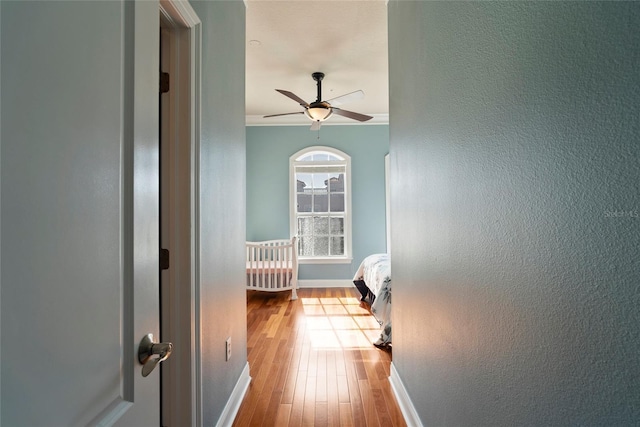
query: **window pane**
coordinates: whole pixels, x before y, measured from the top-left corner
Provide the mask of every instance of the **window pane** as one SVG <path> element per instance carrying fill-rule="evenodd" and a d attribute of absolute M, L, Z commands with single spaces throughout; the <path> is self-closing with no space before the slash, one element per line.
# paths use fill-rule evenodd
<path fill-rule="evenodd" d="M 325 192 L 324 194 L 318 194 L 314 195 L 314 201 L 313 212 L 328 212 L 328 196 Z"/>
<path fill-rule="evenodd" d="M 329 174 L 327 173 L 313 173 L 313 179 L 314 189 L 317 190 L 322 189 L 325 193 L 327 190 L 327 183 L 329 178 Z"/>
<path fill-rule="evenodd" d="M 310 194 L 298 194 L 297 197 L 297 211 L 300 212 L 311 212 L 312 210 L 312 195 Z"/>
<path fill-rule="evenodd" d="M 335 256 L 338 255 L 344 255 L 344 238 L 342 237 L 331 237 L 331 243 L 330 254 Z"/>
<path fill-rule="evenodd" d="M 333 212 L 344 212 L 344 193 L 333 193 L 329 196 L 331 197 L 330 202 L 330 211 Z"/>
<path fill-rule="evenodd" d="M 309 152 L 295 159 L 298 161 L 304 161 L 323 160 L 340 161 L 345 159 L 338 155 L 334 154 L 324 151 L 312 151 L 314 152 Z"/>
<path fill-rule="evenodd" d="M 315 218 L 314 216 L 314 234 L 316 237 L 320 235 L 325 235 L 325 236 L 329 234 L 329 218 L 327 217 L 320 217 L 316 216 Z"/>
<path fill-rule="evenodd" d="M 299 217 L 298 220 L 298 235 L 301 236 L 311 236 L 313 232 L 312 225 L 312 219 L 309 217 Z"/>
<path fill-rule="evenodd" d="M 335 173 L 330 176 L 328 185 L 330 193 L 331 192 L 344 192 L 344 174 L 340 173 L 341 174 L 335 174 Z"/>
<path fill-rule="evenodd" d="M 313 251 L 315 256 L 328 256 L 329 254 L 329 237 L 317 237 L 317 235 L 314 239 L 313 245 L 314 247 L 314 251 Z"/>
<path fill-rule="evenodd" d="M 313 254 L 313 239 L 310 237 L 300 237 L 299 242 L 299 250 L 298 254 L 301 256 L 312 256 Z"/>
<path fill-rule="evenodd" d="M 339 235 L 341 236 L 344 235 L 344 218 L 337 218 L 333 217 L 331 218 L 330 219 L 330 234 L 334 236 Z"/>
<path fill-rule="evenodd" d="M 313 179 L 312 174 L 302 173 L 297 173 L 296 176 L 297 209 L 298 212 L 312 212 L 312 195 L 311 195 Z"/>
<path fill-rule="evenodd" d="M 296 173 L 296 177 L 297 191 L 300 192 L 304 192 L 309 189 L 310 189 L 314 186 L 312 184 L 313 182 L 311 173 Z"/>

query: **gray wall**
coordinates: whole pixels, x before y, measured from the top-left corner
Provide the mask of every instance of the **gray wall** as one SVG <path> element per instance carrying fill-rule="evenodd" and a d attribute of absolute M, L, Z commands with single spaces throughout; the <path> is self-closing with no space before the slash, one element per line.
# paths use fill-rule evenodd
<path fill-rule="evenodd" d="M 391 251 L 394 276 L 394 308 L 394 350 L 393 361 L 424 425 L 635 425 L 640 423 L 640 298 L 638 249 L 640 245 L 640 78 L 640 2 L 425 2 L 393 1 L 389 4 L 390 60 Z"/>
<path fill-rule="evenodd" d="M 300 266 L 299 279 L 318 280 L 322 279 L 351 280 L 363 258 L 373 253 L 386 252 L 385 219 L 385 183 L 384 156 L 389 152 L 388 125 L 324 125 L 319 133 L 309 131 L 309 126 L 263 126 L 247 127 L 247 217 L 246 232 L 247 240 L 254 241 L 289 237 L 289 157 L 302 149 L 319 145 L 332 147 L 340 150 L 351 156 L 352 178 L 352 192 L 353 262 L 349 264 L 316 265 L 304 264 Z"/>
<path fill-rule="evenodd" d="M 136 24 L 150 25 L 150 36 L 134 40 L 138 46 L 148 46 L 135 70 L 129 53 L 135 53 L 131 45 L 133 33 L 122 39 L 123 7 L 119 2 L 2 2 L 2 91 L 2 425 L 86 425 L 99 403 L 96 384 L 107 383 L 115 394 L 104 397 L 109 403 L 122 392 L 114 375 L 121 361 L 93 351 L 111 333 L 120 342 L 120 313 L 111 309 L 123 298 L 117 285 L 123 280 L 119 265 L 133 255 L 121 252 L 121 240 L 131 238 L 122 229 L 122 200 L 132 197 L 136 223 L 135 259 L 145 261 L 135 265 L 135 291 L 143 288 L 138 279 L 151 277 L 143 287 L 157 286 L 157 160 L 157 57 L 158 3 L 136 1 Z M 244 62 L 245 6 L 242 1 L 191 2 L 202 23 L 202 59 L 200 197 L 200 253 L 202 365 L 202 425 L 215 426 L 247 361 L 246 340 L 246 298 L 244 288 L 245 186 Z M 120 142 L 123 136 L 135 135 L 136 159 L 149 174 L 121 180 L 131 162 L 131 141 Z M 125 92 L 127 100 L 121 100 L 122 81 L 134 71 L 139 74 L 150 71 L 144 83 Z M 151 133 L 131 128 L 130 99 Z M 233 341 L 233 354 L 230 362 L 224 362 L 224 341 L 230 335 Z M 158 425 L 159 413 L 145 414 L 148 425 Z M 147 382 L 157 391 L 157 377 L 154 372 Z M 156 195 L 155 204 L 151 197 L 139 198 L 138 193 Z M 71 419 L 77 410 L 84 418 Z M 131 182 L 142 188 L 133 193 Z M 69 382 L 71 375 L 84 380 Z M 139 271 L 152 273 L 142 278 Z"/>
<path fill-rule="evenodd" d="M 201 93 L 202 111 L 201 118 L 200 209 L 201 233 L 200 237 L 202 334 L 203 426 L 215 425 L 247 361 L 246 336 L 246 297 L 244 287 L 245 250 L 244 246 L 245 224 L 245 165 L 244 84 L 245 6 L 242 1 L 191 1 L 191 5 L 202 21 L 202 86 Z M 225 339 L 231 336 L 233 352 L 230 362 L 225 361 Z"/>
<path fill-rule="evenodd" d="M 158 89 L 151 76 L 158 76 L 158 5 L 151 2 L 92 2 L 4 1 L 0 3 L 2 14 L 1 63 L 2 67 L 1 190 L 2 372 L 0 384 L 2 391 L 1 425 L 8 426 L 89 425 L 99 412 L 122 399 L 136 401 L 123 418 L 159 425 L 160 412 L 147 413 L 147 408 L 158 408 L 158 375 L 145 378 L 146 394 L 131 375 L 142 379 L 133 363 L 134 346 L 147 333 L 157 331 L 158 283 L 158 137 Z"/>

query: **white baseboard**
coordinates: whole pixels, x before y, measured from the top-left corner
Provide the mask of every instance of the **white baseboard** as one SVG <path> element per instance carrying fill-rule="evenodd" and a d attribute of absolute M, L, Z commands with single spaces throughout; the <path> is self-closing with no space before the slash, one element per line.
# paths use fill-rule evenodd
<path fill-rule="evenodd" d="M 247 362 L 244 368 L 220 417 L 215 427 L 231 427 L 234 421 L 241 404 L 250 384 L 251 380 L 249 373 L 249 363 Z"/>
<path fill-rule="evenodd" d="M 410 427 L 424 427 L 403 384 L 392 361 L 390 368 L 390 375 L 389 380 L 393 391 L 399 406 L 407 424 Z"/>
<path fill-rule="evenodd" d="M 331 288 L 354 287 L 353 281 L 349 279 L 327 280 L 302 280 L 298 279 L 298 288 Z"/>

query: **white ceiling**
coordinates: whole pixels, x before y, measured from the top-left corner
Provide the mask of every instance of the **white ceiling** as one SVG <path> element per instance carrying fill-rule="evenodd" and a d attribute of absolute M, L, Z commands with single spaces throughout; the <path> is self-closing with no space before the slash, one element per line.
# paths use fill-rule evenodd
<path fill-rule="evenodd" d="M 311 74 L 317 70 L 326 74 L 322 83 L 322 99 L 326 100 L 358 90 L 364 90 L 365 98 L 340 106 L 344 109 L 374 116 L 368 123 L 388 123 L 388 65 L 387 42 L 387 9 L 386 0 L 315 1 L 311 0 L 275 1 L 271 0 L 246 0 L 246 112 L 248 125 L 276 125 L 289 124 L 310 125 L 310 120 L 303 115 L 291 115 L 264 119 L 264 115 L 295 112 L 304 109 L 294 101 L 274 90 L 281 89 L 288 90 L 309 103 L 316 101 L 317 89 Z M 358 124 L 355 120 L 333 115 L 323 125 L 347 123 Z"/>

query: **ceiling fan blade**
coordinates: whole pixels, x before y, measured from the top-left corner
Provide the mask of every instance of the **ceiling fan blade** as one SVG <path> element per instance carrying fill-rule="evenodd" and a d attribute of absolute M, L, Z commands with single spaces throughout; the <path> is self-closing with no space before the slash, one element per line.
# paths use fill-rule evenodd
<path fill-rule="evenodd" d="M 338 108 L 332 107 L 333 113 L 336 114 L 356 120 L 363 122 L 371 119 L 374 117 L 358 113 L 349 111 Z"/>
<path fill-rule="evenodd" d="M 297 102 L 302 106 L 307 107 L 309 104 L 305 101 L 296 95 L 291 92 L 284 90 L 276 89 L 276 91 L 292 99 Z"/>
<path fill-rule="evenodd" d="M 321 122 L 319 121 L 313 121 L 311 126 L 310 129 L 312 131 L 319 130 L 321 126 Z"/>
<path fill-rule="evenodd" d="M 330 99 L 326 101 L 332 106 L 336 106 L 343 105 L 347 103 L 362 99 L 364 98 L 364 93 L 361 89 L 353 92 L 340 96 Z"/>
<path fill-rule="evenodd" d="M 278 114 L 266 115 L 262 117 L 264 118 L 280 116 L 289 115 L 300 114 L 304 114 L 304 112 L 300 112 L 284 113 Z"/>

